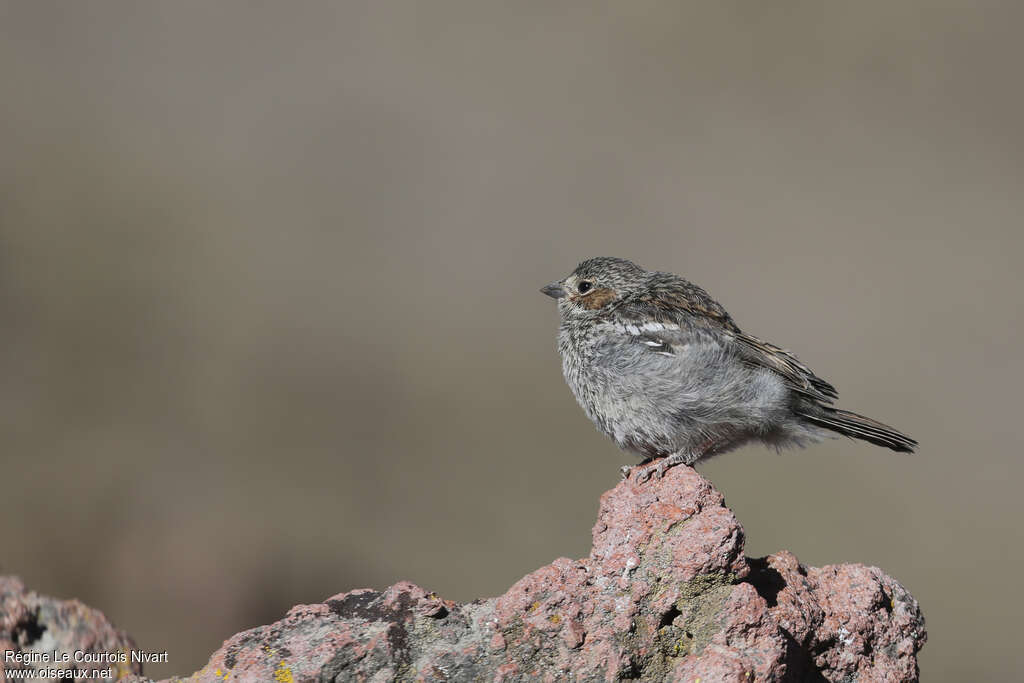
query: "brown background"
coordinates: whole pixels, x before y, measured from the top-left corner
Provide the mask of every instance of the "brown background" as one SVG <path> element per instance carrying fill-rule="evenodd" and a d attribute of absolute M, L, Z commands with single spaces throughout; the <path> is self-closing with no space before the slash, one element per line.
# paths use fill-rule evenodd
<path fill-rule="evenodd" d="M 148 649 L 170 650 L 170 664 L 151 667 L 152 674 L 190 673 L 231 633 L 279 618 L 291 604 L 405 578 L 457 600 L 497 594 L 523 574 L 559 556 L 585 555 L 598 498 L 629 459 L 589 425 L 563 383 L 554 347 L 555 309 L 536 289 L 592 255 L 618 255 L 686 275 L 720 299 L 744 329 L 790 348 L 842 391 L 843 405 L 892 423 L 922 441 L 919 456 L 905 457 L 844 440 L 781 456 L 754 446 L 702 466 L 746 525 L 751 556 L 788 548 L 809 564 L 856 561 L 879 565 L 904 582 L 923 604 L 932 637 L 920 660 L 928 681 L 1009 680 L 1019 674 L 1021 451 L 1020 256 L 1024 148 L 1020 3 L 868 2 L 391 3 L 25 2 L 0 3 L 0 320 L 0 433 L 3 455 L 2 567 L 40 591 L 97 605 Z"/>

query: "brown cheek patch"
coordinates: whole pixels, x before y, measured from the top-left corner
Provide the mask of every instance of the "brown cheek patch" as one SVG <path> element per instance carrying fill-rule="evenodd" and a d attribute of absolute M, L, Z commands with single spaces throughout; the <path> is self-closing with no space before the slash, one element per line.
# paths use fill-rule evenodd
<path fill-rule="evenodd" d="M 585 296 L 580 296 L 578 299 L 579 304 L 584 308 L 591 310 L 595 310 L 603 307 L 613 301 L 616 297 L 615 293 L 612 289 L 606 288 L 597 288 Z"/>

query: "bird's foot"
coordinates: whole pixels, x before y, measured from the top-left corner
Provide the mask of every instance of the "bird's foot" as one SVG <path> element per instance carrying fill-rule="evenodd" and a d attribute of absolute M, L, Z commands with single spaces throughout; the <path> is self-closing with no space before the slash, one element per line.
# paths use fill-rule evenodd
<path fill-rule="evenodd" d="M 675 465 L 685 463 L 686 459 L 683 454 L 677 453 L 670 456 L 658 459 L 655 463 L 643 468 L 638 471 L 636 478 L 636 482 L 640 484 L 644 483 L 654 475 L 656 479 L 661 479 L 667 469 Z"/>
<path fill-rule="evenodd" d="M 627 480 L 634 466 L 626 465 L 622 465 L 619 469 L 622 481 Z M 637 466 L 642 466 L 652 462 L 655 458 L 648 456 L 643 459 Z"/>

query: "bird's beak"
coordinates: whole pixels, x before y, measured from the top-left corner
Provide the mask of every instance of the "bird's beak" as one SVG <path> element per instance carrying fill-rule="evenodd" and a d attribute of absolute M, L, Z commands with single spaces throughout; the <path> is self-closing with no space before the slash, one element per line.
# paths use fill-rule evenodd
<path fill-rule="evenodd" d="M 566 296 L 566 291 L 559 280 L 541 288 L 540 291 L 544 294 L 555 299 L 559 299 Z"/>

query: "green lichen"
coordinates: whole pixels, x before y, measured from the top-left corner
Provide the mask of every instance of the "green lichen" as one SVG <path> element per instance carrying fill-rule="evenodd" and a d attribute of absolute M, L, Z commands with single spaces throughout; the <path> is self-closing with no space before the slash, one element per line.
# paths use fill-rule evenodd
<path fill-rule="evenodd" d="M 679 659 L 691 654 L 700 655 L 711 639 L 721 628 L 720 615 L 736 577 L 731 574 L 710 574 L 696 577 L 692 580 L 678 586 L 680 596 L 674 606 L 677 613 L 670 623 L 659 626 L 652 637 L 654 646 L 642 665 L 642 680 L 661 680 L 667 678 Z"/>
<path fill-rule="evenodd" d="M 519 642 L 523 637 L 525 630 L 525 626 L 523 621 L 520 617 L 515 617 L 508 626 L 501 631 L 506 643 L 510 645 Z"/>

